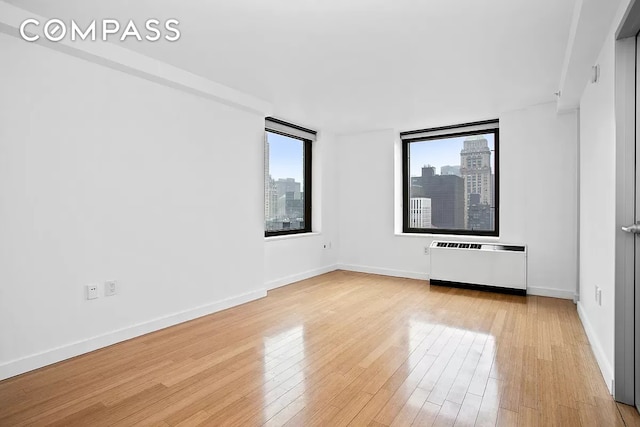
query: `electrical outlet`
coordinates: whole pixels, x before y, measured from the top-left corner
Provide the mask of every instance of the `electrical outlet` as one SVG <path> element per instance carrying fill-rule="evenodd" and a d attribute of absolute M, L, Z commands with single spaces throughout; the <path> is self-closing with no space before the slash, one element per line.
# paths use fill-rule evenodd
<path fill-rule="evenodd" d="M 86 299 L 88 300 L 95 299 L 99 297 L 98 288 L 98 286 L 94 284 L 90 285 L 86 285 Z"/>
<path fill-rule="evenodd" d="M 323 244 L 323 249 L 331 249 L 331 242 L 327 242 Z"/>
<path fill-rule="evenodd" d="M 117 283 L 114 279 L 110 281 L 106 281 L 104 284 L 105 296 L 112 296 L 117 294 Z"/>
<path fill-rule="evenodd" d="M 425 246 L 424 249 L 424 255 L 429 255 L 429 246 Z"/>

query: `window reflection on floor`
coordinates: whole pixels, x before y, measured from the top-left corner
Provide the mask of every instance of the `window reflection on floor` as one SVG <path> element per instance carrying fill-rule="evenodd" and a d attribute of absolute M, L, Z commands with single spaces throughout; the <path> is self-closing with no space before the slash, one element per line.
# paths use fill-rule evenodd
<path fill-rule="evenodd" d="M 442 406 L 446 400 L 463 401 L 467 390 L 482 396 L 488 379 L 494 366 L 496 340 L 493 335 L 411 319 L 409 323 L 408 334 L 408 374 L 404 384 L 408 390 L 419 389 L 428 391 L 426 401 Z M 418 399 L 421 405 L 425 399 Z"/>
<path fill-rule="evenodd" d="M 263 397 L 264 401 L 263 415 L 265 420 L 269 420 L 294 401 L 298 399 L 301 406 L 305 406 L 305 373 L 304 368 L 306 361 L 305 356 L 305 333 L 304 326 L 300 325 L 286 330 L 270 337 L 264 337 L 263 342 L 264 358 L 263 356 L 264 370 Z"/>

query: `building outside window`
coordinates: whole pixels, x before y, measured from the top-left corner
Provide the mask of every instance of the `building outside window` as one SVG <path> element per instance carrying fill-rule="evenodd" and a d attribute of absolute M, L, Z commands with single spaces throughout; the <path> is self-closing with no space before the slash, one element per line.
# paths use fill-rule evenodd
<path fill-rule="evenodd" d="M 498 120 L 407 132 L 401 134 L 403 145 L 403 198 L 404 212 L 403 231 L 409 233 L 415 232 L 420 233 L 478 235 L 498 236 L 499 224 L 498 152 L 499 140 Z"/>
<path fill-rule="evenodd" d="M 267 118 L 264 139 L 264 207 L 265 237 L 289 234 L 311 232 L 311 170 L 312 142 L 315 138 L 316 132 L 272 118 Z"/>

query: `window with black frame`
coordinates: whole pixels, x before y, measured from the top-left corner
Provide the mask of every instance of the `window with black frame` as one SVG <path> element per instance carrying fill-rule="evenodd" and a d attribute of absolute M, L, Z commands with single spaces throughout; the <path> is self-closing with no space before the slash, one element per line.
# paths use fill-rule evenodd
<path fill-rule="evenodd" d="M 401 133 L 403 149 L 403 232 L 408 233 L 454 234 L 465 235 L 498 236 L 499 226 L 499 128 L 497 119 L 460 125 L 405 132 Z"/>
<path fill-rule="evenodd" d="M 267 118 L 265 122 L 264 151 L 264 203 L 265 237 L 311 232 L 311 176 L 312 142 L 316 137 L 317 132 L 273 118 Z"/>

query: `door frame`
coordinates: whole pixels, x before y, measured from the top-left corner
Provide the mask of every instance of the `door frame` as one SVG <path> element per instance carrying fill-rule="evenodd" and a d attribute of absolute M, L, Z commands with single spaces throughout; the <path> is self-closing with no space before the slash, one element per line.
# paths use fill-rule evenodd
<path fill-rule="evenodd" d="M 635 348 L 636 344 L 635 311 L 635 298 L 640 296 L 635 294 L 635 264 L 636 260 L 635 235 L 623 232 L 620 227 L 636 223 L 636 90 L 636 54 L 637 34 L 640 29 L 640 0 L 633 0 L 630 5 L 616 33 L 615 52 L 615 86 L 616 154 L 616 219 L 615 242 L 615 305 L 614 362 L 614 376 L 613 393 L 615 400 L 631 405 L 636 405 L 635 392 L 636 382 L 640 388 L 640 372 L 635 371 Z"/>

